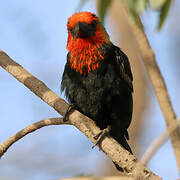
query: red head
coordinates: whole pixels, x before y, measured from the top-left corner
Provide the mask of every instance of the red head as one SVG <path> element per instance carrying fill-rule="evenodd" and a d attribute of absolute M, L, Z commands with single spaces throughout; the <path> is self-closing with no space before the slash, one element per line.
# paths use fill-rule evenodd
<path fill-rule="evenodd" d="M 70 61 L 71 67 L 82 74 L 85 73 L 83 69 L 87 69 L 86 73 L 96 69 L 99 65 L 97 61 L 104 59 L 102 53 L 97 49 L 101 48 L 104 43 L 110 43 L 109 37 L 104 28 L 99 21 L 98 17 L 94 14 L 89 12 L 80 12 L 72 15 L 68 20 L 67 28 L 68 30 L 68 35 L 67 48 L 71 53 Z"/>

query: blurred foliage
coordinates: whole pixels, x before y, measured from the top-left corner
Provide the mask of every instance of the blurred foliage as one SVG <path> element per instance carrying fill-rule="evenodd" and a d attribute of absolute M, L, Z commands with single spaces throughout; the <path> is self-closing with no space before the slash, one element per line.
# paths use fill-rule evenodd
<path fill-rule="evenodd" d="M 172 1 L 173 0 L 166 0 L 164 4 L 162 6 L 160 10 L 159 17 L 158 28 L 157 26 L 158 30 L 160 30 L 164 23 L 168 14 Z"/>
<path fill-rule="evenodd" d="M 87 174 L 89 175 L 82 173 L 75 175 L 75 177 L 87 177 L 85 178 L 89 177 L 93 177 L 93 174 Z"/>
<path fill-rule="evenodd" d="M 108 8 L 110 5 L 112 1 L 113 0 L 99 0 L 98 10 L 98 14 L 100 18 L 100 20 L 103 24 L 104 22 L 104 18 Z"/>
<path fill-rule="evenodd" d="M 169 11 L 171 5 L 173 0 L 120 0 L 125 2 L 129 8 L 131 15 L 131 16 L 138 24 L 138 20 L 142 13 L 149 8 L 150 8 L 153 10 L 158 12 L 159 13 L 159 17 L 158 21 L 157 28 L 159 31 L 161 29 L 165 21 Z M 99 4 L 98 5 L 98 14 L 102 23 L 104 22 L 104 18 L 107 12 L 108 7 L 109 7 L 112 2 L 112 0 L 97 0 Z M 81 0 L 78 7 L 79 11 L 82 7 L 88 0 Z"/>
<path fill-rule="evenodd" d="M 78 3 L 77 11 L 80 11 L 84 5 L 85 5 L 88 0 L 80 0 L 79 5 Z"/>
<path fill-rule="evenodd" d="M 135 19 L 141 15 L 142 15 L 143 12 L 149 8 L 153 9 L 153 10 L 158 12 L 159 13 L 159 17 L 157 27 L 158 31 L 159 30 L 161 29 L 165 21 L 169 11 L 172 1 L 173 0 L 124 0 L 127 4 L 130 10 L 131 14 L 131 16 Z"/>

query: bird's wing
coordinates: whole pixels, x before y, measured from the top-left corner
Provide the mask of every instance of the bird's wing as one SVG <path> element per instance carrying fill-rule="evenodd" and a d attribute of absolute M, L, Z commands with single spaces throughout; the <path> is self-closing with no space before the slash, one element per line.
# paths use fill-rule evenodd
<path fill-rule="evenodd" d="M 117 65 L 118 65 L 121 77 L 127 84 L 132 91 L 133 91 L 133 78 L 130 65 L 127 55 L 121 51 L 121 49 L 115 46 L 115 53 Z"/>

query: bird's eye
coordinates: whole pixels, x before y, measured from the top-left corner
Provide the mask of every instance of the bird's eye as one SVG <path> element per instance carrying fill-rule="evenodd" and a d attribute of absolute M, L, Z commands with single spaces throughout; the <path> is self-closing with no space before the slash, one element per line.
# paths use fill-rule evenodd
<path fill-rule="evenodd" d="M 69 28 L 69 31 L 72 32 L 73 30 L 73 28 Z"/>
<path fill-rule="evenodd" d="M 92 14 L 92 17 L 96 17 L 96 15 L 94 14 Z"/>
<path fill-rule="evenodd" d="M 93 21 L 90 25 L 91 27 L 95 29 L 97 24 L 97 21 Z"/>

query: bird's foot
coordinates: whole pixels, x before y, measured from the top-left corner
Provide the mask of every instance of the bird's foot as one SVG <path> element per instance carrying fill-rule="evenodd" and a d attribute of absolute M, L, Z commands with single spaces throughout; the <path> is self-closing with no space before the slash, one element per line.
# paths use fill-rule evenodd
<path fill-rule="evenodd" d="M 110 127 L 109 125 L 108 127 L 102 130 L 101 131 L 101 132 L 94 136 L 94 138 L 96 141 L 96 143 L 92 146 L 92 150 L 96 145 L 100 145 L 100 144 L 105 137 L 108 136 L 109 136 L 111 128 Z"/>
<path fill-rule="evenodd" d="M 64 123 L 65 122 L 68 121 L 68 117 L 70 113 L 72 113 L 75 109 L 75 104 L 70 104 L 63 118 Z"/>

